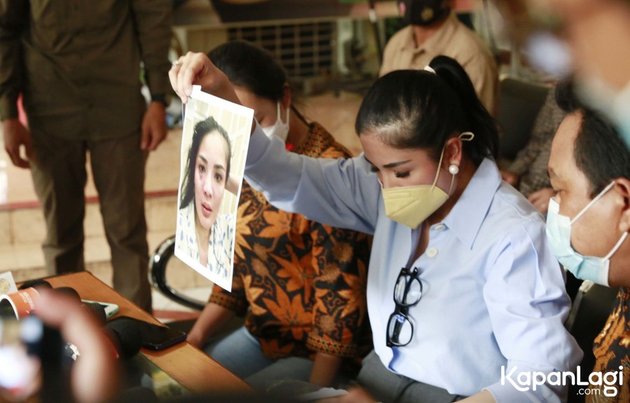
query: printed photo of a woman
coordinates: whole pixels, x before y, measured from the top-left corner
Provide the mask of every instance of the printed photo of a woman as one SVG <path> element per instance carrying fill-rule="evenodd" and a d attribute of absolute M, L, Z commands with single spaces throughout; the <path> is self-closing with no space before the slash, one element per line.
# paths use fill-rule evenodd
<path fill-rule="evenodd" d="M 234 215 L 220 212 L 225 190 L 236 193 L 233 182 L 229 180 L 232 152 L 230 139 L 226 131 L 212 116 L 195 124 L 181 182 L 177 229 L 177 249 L 214 273 L 224 277 L 232 268 L 232 256 L 230 243 L 234 236 Z"/>

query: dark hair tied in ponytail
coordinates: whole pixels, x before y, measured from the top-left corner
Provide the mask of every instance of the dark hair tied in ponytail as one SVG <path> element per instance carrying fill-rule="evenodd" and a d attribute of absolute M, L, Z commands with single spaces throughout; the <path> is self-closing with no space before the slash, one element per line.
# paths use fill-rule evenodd
<path fill-rule="evenodd" d="M 460 131 L 472 131 L 475 135 L 473 142 L 464 142 L 464 148 L 471 159 L 476 163 L 480 163 L 483 158 L 488 157 L 496 159 L 498 157 L 499 141 L 497 124 L 490 114 L 480 101 L 469 77 L 461 65 L 455 60 L 446 56 L 441 55 L 432 59 L 429 65 L 441 79 L 442 79 L 455 91 L 460 101 L 463 108 L 465 123 L 469 128 Z"/>
<path fill-rule="evenodd" d="M 433 155 L 437 159 L 446 141 L 450 138 L 463 132 L 470 131 L 476 135 L 472 142 L 464 142 L 464 152 L 477 166 L 485 157 L 496 158 L 498 150 L 498 133 L 496 123 L 478 99 L 473 86 L 463 68 L 454 60 L 445 56 L 438 56 L 431 61 L 430 66 L 435 72 L 423 70 L 402 70 L 394 71 L 378 79 L 366 94 L 358 113 L 355 128 L 359 135 L 377 135 L 384 143 L 397 148 L 422 148 L 431 150 Z"/>

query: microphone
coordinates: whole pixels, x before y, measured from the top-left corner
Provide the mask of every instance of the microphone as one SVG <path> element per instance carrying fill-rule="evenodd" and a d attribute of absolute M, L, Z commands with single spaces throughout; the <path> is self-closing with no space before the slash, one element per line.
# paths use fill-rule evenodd
<path fill-rule="evenodd" d="M 95 316 L 112 342 L 120 358 L 124 359 L 128 359 L 136 355 L 140 351 L 142 340 L 142 336 L 141 329 L 133 322 L 121 320 L 107 322 L 105 307 L 98 303 L 82 302 L 80 295 L 74 288 L 68 287 L 57 287 L 53 291 L 62 293 L 84 304 Z M 19 290 L 24 290 L 30 288 L 46 288 L 53 289 L 50 283 L 45 280 L 39 279 L 24 282 Z M 68 344 L 65 347 L 65 357 L 75 360 L 80 355 L 75 346 Z"/>
<path fill-rule="evenodd" d="M 114 344 L 117 351 L 121 359 L 129 359 L 136 355 L 140 350 L 142 343 L 142 334 L 140 328 L 135 323 L 122 320 L 117 320 L 106 323 L 105 330 Z"/>
<path fill-rule="evenodd" d="M 142 335 L 140 329 L 132 323 L 128 323 L 123 321 L 113 321 L 105 324 L 103 330 L 109 339 L 113 347 L 118 359 L 127 360 L 133 357 L 139 352 L 142 345 Z M 64 351 L 65 357 L 75 362 L 80 357 L 81 353 L 74 344 L 66 343 Z"/>
<path fill-rule="evenodd" d="M 78 292 L 74 288 L 68 287 L 59 287 L 54 289 L 56 291 L 66 295 L 80 302 L 88 308 L 89 308 L 101 325 L 105 325 L 107 320 L 105 309 L 103 305 L 97 303 L 87 302 L 83 302 Z"/>
<path fill-rule="evenodd" d="M 98 303 L 87 302 L 83 302 L 83 303 L 86 307 L 90 309 L 99 322 L 100 324 L 105 325 L 107 321 L 107 317 L 106 313 L 105 308 L 104 306 Z"/>
<path fill-rule="evenodd" d="M 35 280 L 29 280 L 24 282 L 19 288 L 19 290 L 25 290 L 29 288 L 40 289 L 42 288 L 53 289 L 52 285 L 48 281 L 41 279 L 37 279 Z M 100 304 L 96 303 L 87 303 L 87 302 L 83 304 L 91 309 L 98 319 L 100 323 L 104 325 L 106 322 L 106 315 L 104 307 Z M 78 292 L 74 289 L 70 287 L 59 287 L 54 290 L 69 296 L 77 301 L 82 302 L 81 298 Z"/>
<path fill-rule="evenodd" d="M 28 280 L 24 282 L 23 283 L 23 284 L 17 289 L 22 290 L 29 288 L 46 288 L 51 289 L 52 287 L 50 283 L 45 280 L 41 279 L 36 279 L 34 280 Z"/>
<path fill-rule="evenodd" d="M 11 317 L 19 320 L 24 318 L 31 314 L 35 306 L 35 300 L 39 294 L 38 290 L 46 288 L 51 289 L 52 287 L 46 280 L 30 280 L 21 285 L 16 292 L 11 293 L 0 296 L 0 318 L 6 318 Z"/>
<path fill-rule="evenodd" d="M 53 289 L 50 283 L 45 280 L 40 279 L 25 281 L 19 288 L 18 293 L 25 293 L 29 294 L 31 299 L 27 299 L 28 303 L 28 306 L 24 307 L 17 302 L 15 298 L 11 298 L 11 293 L 8 298 L 11 299 L 10 306 L 10 310 L 5 302 L 2 309 L 3 316 L 9 315 L 9 311 L 12 311 L 18 319 L 26 315 L 30 314 L 34 306 L 33 298 L 38 294 L 37 290 L 44 289 Z M 101 304 L 93 303 L 83 303 L 79 294 L 76 290 L 70 287 L 61 287 L 57 288 L 54 288 L 55 291 L 66 295 L 73 299 L 82 303 L 92 311 L 101 324 L 105 325 L 106 319 L 106 314 L 105 309 Z"/>
<path fill-rule="evenodd" d="M 53 290 L 65 294 L 78 301 L 83 303 L 94 315 L 102 326 L 105 332 L 114 346 L 119 358 L 128 359 L 136 355 L 139 351 L 141 347 L 141 333 L 138 327 L 121 321 L 107 322 L 105 307 L 98 303 L 82 302 L 80 296 L 76 290 L 70 287 L 58 287 Z M 69 344 L 66 348 L 66 355 L 75 360 L 81 353 L 73 346 Z"/>

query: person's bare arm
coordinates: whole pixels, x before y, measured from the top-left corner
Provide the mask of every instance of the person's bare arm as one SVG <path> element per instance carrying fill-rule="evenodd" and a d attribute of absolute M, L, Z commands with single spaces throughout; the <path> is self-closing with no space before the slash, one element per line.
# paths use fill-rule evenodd
<path fill-rule="evenodd" d="M 317 352 L 315 356 L 310 378 L 310 383 L 322 386 L 330 386 L 335 378 L 342 364 L 342 358 L 340 357 L 325 353 Z"/>
<path fill-rule="evenodd" d="M 204 53 L 198 52 L 199 53 L 188 52 L 186 55 L 181 57 L 174 63 L 169 71 L 169 78 L 173 89 L 185 104 L 192 93 L 192 85 L 200 85 L 204 91 L 221 98 L 237 104 L 241 104 L 230 82 L 224 73 L 216 67 Z M 256 126 L 256 120 L 252 119 L 251 133 L 253 133 Z"/>
<path fill-rule="evenodd" d="M 140 146 L 142 150 L 151 151 L 155 150 L 166 137 L 167 133 L 165 108 L 165 104 L 157 99 L 164 99 L 168 91 L 168 81 L 166 75 L 170 68 L 168 57 L 172 34 L 172 5 L 166 1 L 136 1 L 130 1 L 129 10 L 134 23 L 134 30 L 144 68 L 145 82 L 151 95 L 152 101 L 148 106 L 143 118 L 141 129 L 141 141 Z"/>
<path fill-rule="evenodd" d="M 226 100 L 239 104 L 241 104 L 231 84 L 223 72 L 216 67 L 204 53 L 199 52 L 197 53 L 189 52 L 184 56 L 180 57 L 172 66 L 169 72 L 169 77 L 172 87 L 181 99 L 183 103 L 187 102 L 189 97 L 192 93 L 192 85 L 200 85 L 203 90 Z"/>
<path fill-rule="evenodd" d="M 217 304 L 211 302 L 207 304 L 191 330 L 188 334 L 187 338 L 187 342 L 199 348 L 202 348 L 208 338 L 214 334 L 222 328 L 235 314 L 234 312 Z"/>
<path fill-rule="evenodd" d="M 355 386 L 347 390 L 349 392 L 343 395 L 330 398 L 320 399 L 315 402 L 319 403 L 378 403 L 378 401 L 373 397 L 362 387 L 358 386 Z"/>

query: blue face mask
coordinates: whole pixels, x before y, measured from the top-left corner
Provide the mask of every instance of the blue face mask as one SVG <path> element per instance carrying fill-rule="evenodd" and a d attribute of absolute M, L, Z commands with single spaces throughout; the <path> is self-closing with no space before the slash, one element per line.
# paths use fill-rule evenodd
<path fill-rule="evenodd" d="M 625 232 L 608 254 L 604 257 L 583 256 L 574 250 L 571 245 L 571 225 L 577 221 L 584 213 L 608 191 L 613 187 L 614 181 L 604 189 L 571 220 L 569 217 L 559 214 L 559 204 L 552 198 L 550 199 L 547 216 L 546 229 L 547 237 L 550 243 L 551 248 L 555 256 L 565 269 L 571 272 L 576 278 L 584 280 L 589 280 L 601 285 L 609 286 L 608 279 L 610 264 L 610 258 L 619 248 L 629 233 Z"/>

